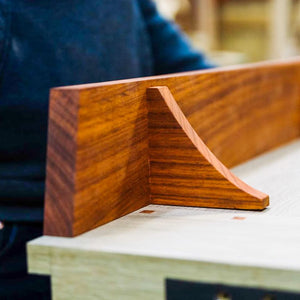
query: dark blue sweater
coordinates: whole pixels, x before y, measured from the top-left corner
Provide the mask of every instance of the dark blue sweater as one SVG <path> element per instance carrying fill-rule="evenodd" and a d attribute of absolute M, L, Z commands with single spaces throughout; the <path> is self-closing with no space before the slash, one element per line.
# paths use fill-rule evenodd
<path fill-rule="evenodd" d="M 210 67 L 202 55 L 192 50 L 176 26 L 164 20 L 159 16 L 153 3 L 149 0 L 62 0 L 58 1 L 48 0 L 0 0 L 0 176 L 0 220 L 41 220 L 44 189 L 48 103 L 48 92 L 51 87 L 77 84 L 184 71 Z"/>

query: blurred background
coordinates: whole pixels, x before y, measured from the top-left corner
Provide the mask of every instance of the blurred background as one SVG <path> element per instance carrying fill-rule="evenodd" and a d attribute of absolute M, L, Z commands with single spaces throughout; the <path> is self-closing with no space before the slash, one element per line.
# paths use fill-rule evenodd
<path fill-rule="evenodd" d="M 155 0 L 160 11 L 164 16 L 175 21 L 190 38 L 195 47 L 206 52 L 214 62 L 220 65 L 228 65 L 273 59 L 284 58 L 295 56 L 300 54 L 300 0 Z"/>

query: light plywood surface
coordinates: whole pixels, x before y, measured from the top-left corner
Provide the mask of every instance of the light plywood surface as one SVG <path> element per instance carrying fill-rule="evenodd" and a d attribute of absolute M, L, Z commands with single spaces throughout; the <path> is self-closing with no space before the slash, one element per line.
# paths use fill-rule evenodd
<path fill-rule="evenodd" d="M 151 205 L 138 211 L 75 238 L 64 238 L 44 236 L 29 243 L 28 247 L 29 267 L 30 272 L 52 275 L 53 299 L 148 299 L 164 299 L 164 278 L 172 278 L 269 288 L 296 291 L 300 291 L 300 187 L 299 183 L 300 165 L 300 140 L 292 143 L 236 167 L 232 171 L 247 183 L 258 189 L 270 194 L 270 207 L 261 212 Z"/>

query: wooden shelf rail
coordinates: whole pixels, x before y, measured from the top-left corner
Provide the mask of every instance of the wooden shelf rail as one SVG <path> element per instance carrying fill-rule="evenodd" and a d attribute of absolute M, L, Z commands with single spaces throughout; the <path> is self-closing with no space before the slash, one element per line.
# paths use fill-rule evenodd
<path fill-rule="evenodd" d="M 265 63 L 210 70 L 93 84 L 56 88 L 51 91 L 48 144 L 44 235 L 75 236 L 141 208 L 151 203 L 160 204 L 262 210 L 268 205 L 269 196 L 245 184 L 227 169 L 300 136 L 300 59 L 284 62 Z"/>

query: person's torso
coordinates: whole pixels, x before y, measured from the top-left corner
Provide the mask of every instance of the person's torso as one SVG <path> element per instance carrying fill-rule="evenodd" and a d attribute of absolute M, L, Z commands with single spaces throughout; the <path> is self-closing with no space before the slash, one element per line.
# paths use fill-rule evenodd
<path fill-rule="evenodd" d="M 40 0 L 36 1 L 26 0 L 0 0 L 0 204 L 32 203 L 42 203 L 44 181 L 49 88 L 56 86 L 69 85 L 151 75 L 152 71 L 151 48 L 144 22 L 136 0 L 91 0 L 87 1 L 77 0 L 64 0 L 60 1 Z"/>

